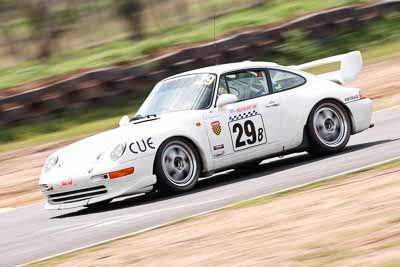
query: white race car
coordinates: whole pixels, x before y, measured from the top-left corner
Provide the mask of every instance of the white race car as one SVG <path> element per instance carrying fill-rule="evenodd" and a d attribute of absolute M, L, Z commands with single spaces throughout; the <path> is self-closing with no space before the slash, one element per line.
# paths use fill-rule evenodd
<path fill-rule="evenodd" d="M 62 209 L 104 203 L 118 197 L 160 190 L 178 192 L 184 192 L 193 188 L 200 177 L 208 176 L 219 171 L 258 165 L 264 159 L 302 151 L 320 155 L 342 151 L 348 142 L 350 136 L 371 127 L 372 101 L 361 95 L 359 89 L 342 86 L 355 79 L 362 67 L 361 52 L 355 52 L 323 59 L 297 66 L 287 67 L 267 62 L 247 62 L 219 65 L 190 71 L 164 79 L 156 85 L 134 117 L 123 116 L 118 128 L 101 133 L 72 144 L 52 154 L 45 163 L 40 180 L 40 187 L 46 199 L 46 209 Z M 301 70 L 340 61 L 340 70 L 320 75 L 314 75 Z"/>

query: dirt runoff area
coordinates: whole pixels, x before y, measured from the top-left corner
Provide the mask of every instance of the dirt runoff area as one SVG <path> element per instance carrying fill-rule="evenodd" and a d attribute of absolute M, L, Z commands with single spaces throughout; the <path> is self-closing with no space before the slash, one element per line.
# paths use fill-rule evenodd
<path fill-rule="evenodd" d="M 37 265 L 66 266 L 176 266 L 336 266 L 400 266 L 400 197 L 400 160 L 383 168 L 375 169 L 321 183 L 274 196 L 241 203 L 233 207 L 127 238 L 48 260 Z"/>
<path fill-rule="evenodd" d="M 386 62 L 378 63 L 366 66 L 363 70 L 361 74 L 357 79 L 351 86 L 361 88 L 362 92 L 367 96 L 374 100 L 374 110 L 378 110 L 390 107 L 397 105 L 400 105 L 400 80 L 399 76 L 400 70 L 400 60 L 398 59 Z"/>
<path fill-rule="evenodd" d="M 57 142 L 21 149 L 14 151 L 0 154 L 0 164 L 1 168 L 0 181 L 0 208 L 10 208 L 28 205 L 38 201 L 43 198 L 39 188 L 39 179 L 42 167 L 47 157 L 56 150 L 67 144 L 69 142 Z"/>
<path fill-rule="evenodd" d="M 0 165 L 2 172 L 0 175 L 0 208 L 15 207 L 29 204 L 41 199 L 41 194 L 39 190 L 38 183 L 41 168 L 47 156 L 56 149 L 69 142 L 58 142 L 49 144 L 41 145 L 23 149 L 16 151 L 0 154 Z M 379 109 L 389 107 L 395 105 L 400 105 L 400 81 L 399 77 L 400 67 L 400 60 L 392 60 L 394 61 L 375 64 L 365 67 L 362 73 L 352 86 L 362 88 L 363 93 L 374 99 L 374 108 Z"/>

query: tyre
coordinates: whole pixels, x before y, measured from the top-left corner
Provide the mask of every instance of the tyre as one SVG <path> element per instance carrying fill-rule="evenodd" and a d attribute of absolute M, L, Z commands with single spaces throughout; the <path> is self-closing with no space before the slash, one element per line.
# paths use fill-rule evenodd
<path fill-rule="evenodd" d="M 326 155 L 339 152 L 343 150 L 349 141 L 351 130 L 351 123 L 347 111 L 339 104 L 333 101 L 325 101 L 313 108 L 307 123 L 307 131 L 310 145 L 308 151 L 309 153 L 319 155 Z"/>
<path fill-rule="evenodd" d="M 187 191 L 193 188 L 197 182 L 201 172 L 201 161 L 197 149 L 189 142 L 182 138 L 173 138 L 163 143 L 157 153 L 155 161 L 155 173 L 157 177 L 157 189 L 163 192 L 173 192 L 178 193 Z"/>

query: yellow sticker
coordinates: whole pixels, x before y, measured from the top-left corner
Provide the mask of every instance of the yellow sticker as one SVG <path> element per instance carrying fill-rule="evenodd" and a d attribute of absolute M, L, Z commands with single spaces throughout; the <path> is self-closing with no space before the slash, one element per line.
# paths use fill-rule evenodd
<path fill-rule="evenodd" d="M 205 83 L 206 85 L 210 85 L 214 82 L 215 78 L 215 76 L 213 75 L 209 75 L 206 80 Z"/>
<path fill-rule="evenodd" d="M 225 88 L 221 86 L 221 87 L 218 88 L 218 95 L 222 95 L 228 93 L 226 89 Z"/>

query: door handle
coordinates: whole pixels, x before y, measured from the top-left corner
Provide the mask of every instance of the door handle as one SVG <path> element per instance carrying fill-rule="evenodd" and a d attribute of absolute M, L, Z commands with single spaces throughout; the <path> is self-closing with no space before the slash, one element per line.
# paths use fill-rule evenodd
<path fill-rule="evenodd" d="M 266 108 L 275 107 L 277 107 L 281 105 L 279 103 L 274 101 L 269 101 L 271 102 L 267 102 L 269 103 L 265 105 Z"/>

